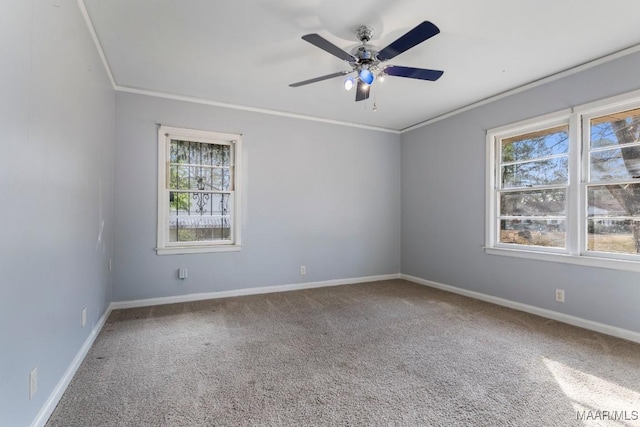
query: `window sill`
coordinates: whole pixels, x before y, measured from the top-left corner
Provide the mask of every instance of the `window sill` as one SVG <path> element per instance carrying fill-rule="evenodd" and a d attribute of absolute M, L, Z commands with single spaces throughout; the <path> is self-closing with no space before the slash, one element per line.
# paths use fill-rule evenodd
<path fill-rule="evenodd" d="M 585 255 L 579 256 L 567 254 L 545 253 L 541 252 L 516 249 L 499 248 L 491 247 L 485 247 L 485 253 L 492 255 L 506 256 L 544 261 L 555 262 L 601 268 L 627 271 L 640 272 L 640 262 L 627 260 L 613 259 Z"/>
<path fill-rule="evenodd" d="M 179 255 L 184 254 L 203 253 L 226 252 L 237 252 L 241 250 L 241 245 L 220 245 L 218 246 L 201 246 L 179 247 L 174 247 L 156 248 L 157 255 Z"/>

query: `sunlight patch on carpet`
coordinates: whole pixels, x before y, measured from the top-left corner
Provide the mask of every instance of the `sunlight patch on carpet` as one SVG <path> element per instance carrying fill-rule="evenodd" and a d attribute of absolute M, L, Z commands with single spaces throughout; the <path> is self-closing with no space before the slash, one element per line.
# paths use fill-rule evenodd
<path fill-rule="evenodd" d="M 592 426 L 601 425 L 640 426 L 640 393 L 636 391 L 583 371 L 578 370 L 567 365 L 544 357 L 543 362 L 554 377 L 563 392 L 571 401 L 576 413 L 576 419 L 583 421 L 585 425 Z"/>

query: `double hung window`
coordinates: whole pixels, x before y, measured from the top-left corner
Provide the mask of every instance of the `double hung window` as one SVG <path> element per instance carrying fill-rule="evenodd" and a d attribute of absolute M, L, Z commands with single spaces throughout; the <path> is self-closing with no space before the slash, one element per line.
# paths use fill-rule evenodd
<path fill-rule="evenodd" d="M 223 251 L 238 250 L 240 243 L 238 181 L 241 137 L 239 135 L 159 126 L 158 225 L 158 237 L 157 250 L 159 254 Z"/>
<path fill-rule="evenodd" d="M 586 182 L 586 215 L 587 251 L 621 254 L 640 254 L 640 108 L 626 111 L 614 111 L 609 114 L 593 116 L 584 115 L 584 133 L 589 154 L 585 156 Z"/>
<path fill-rule="evenodd" d="M 499 179 L 497 191 L 498 207 L 497 225 L 499 228 L 498 243 L 563 249 L 567 247 L 566 237 L 567 201 L 569 178 L 569 145 L 568 124 L 559 125 L 500 139 L 498 147 L 499 155 Z"/>
<path fill-rule="evenodd" d="M 491 130 L 487 134 L 487 202 L 486 249 L 488 253 L 640 271 L 640 92 Z"/>

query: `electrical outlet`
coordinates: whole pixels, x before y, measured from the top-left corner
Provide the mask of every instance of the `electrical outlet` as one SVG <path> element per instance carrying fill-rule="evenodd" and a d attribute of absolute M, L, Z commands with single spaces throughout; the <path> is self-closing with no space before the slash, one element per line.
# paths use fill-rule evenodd
<path fill-rule="evenodd" d="M 187 268 L 180 268 L 178 271 L 178 278 L 182 280 L 186 279 L 188 276 L 188 272 Z"/>
<path fill-rule="evenodd" d="M 29 397 L 31 400 L 37 391 L 37 367 L 34 367 L 32 371 L 30 372 L 29 377 Z"/>
<path fill-rule="evenodd" d="M 555 293 L 556 297 L 556 301 L 559 302 L 564 303 L 565 301 L 565 291 L 561 289 L 556 289 Z"/>
<path fill-rule="evenodd" d="M 306 275 L 306 266 L 304 265 L 303 264 L 300 268 L 300 274 L 302 275 Z"/>
<path fill-rule="evenodd" d="M 82 308 L 81 313 L 81 327 L 85 328 L 87 317 L 87 313 L 86 308 Z"/>

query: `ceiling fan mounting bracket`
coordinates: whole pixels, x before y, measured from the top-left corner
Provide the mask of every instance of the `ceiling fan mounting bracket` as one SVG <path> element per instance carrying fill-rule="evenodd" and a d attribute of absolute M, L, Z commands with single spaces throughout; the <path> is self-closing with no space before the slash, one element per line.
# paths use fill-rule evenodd
<path fill-rule="evenodd" d="M 364 25 L 360 25 L 356 30 L 356 35 L 360 41 L 364 44 L 369 41 L 371 40 L 373 33 L 373 28 L 369 26 Z"/>

